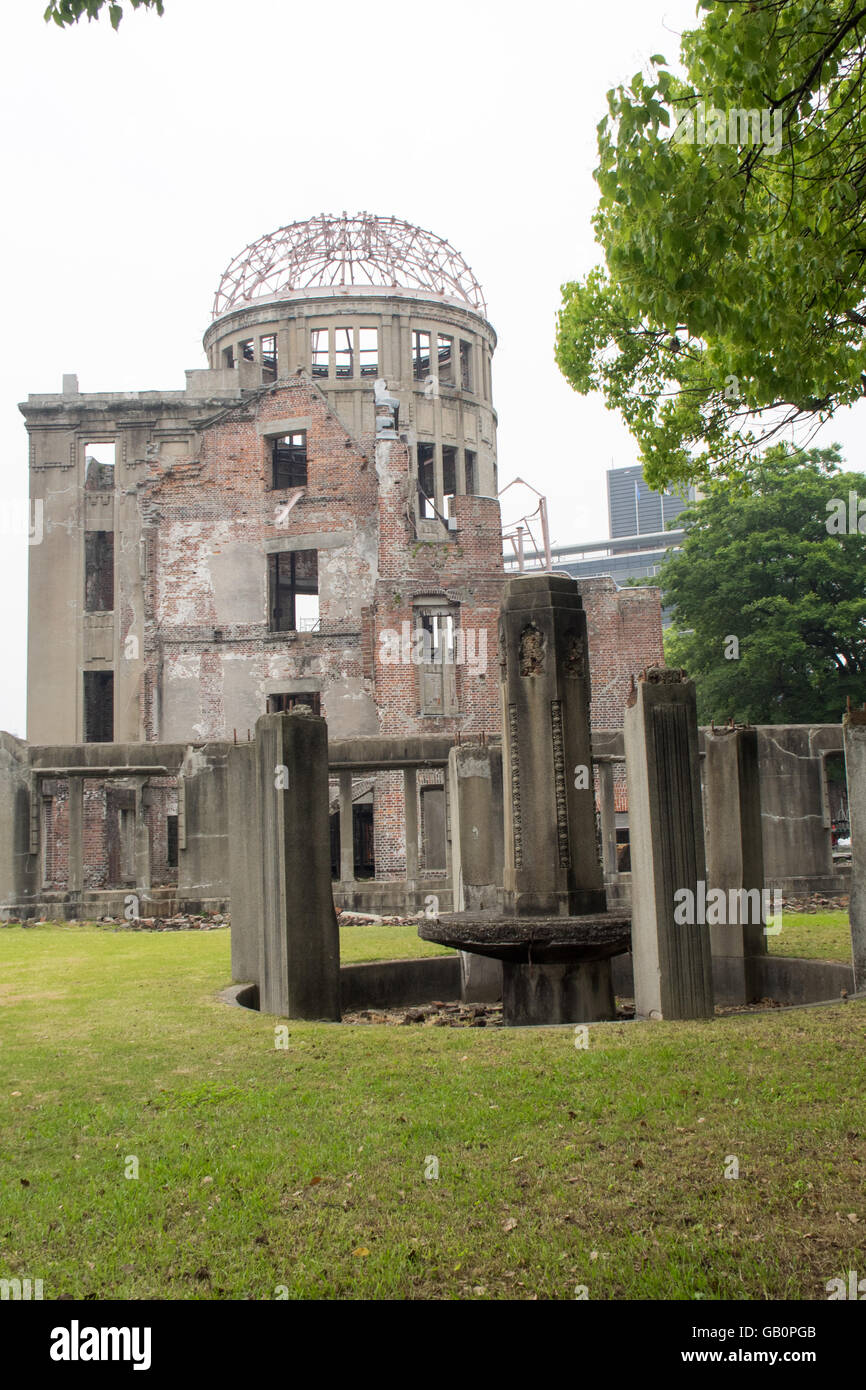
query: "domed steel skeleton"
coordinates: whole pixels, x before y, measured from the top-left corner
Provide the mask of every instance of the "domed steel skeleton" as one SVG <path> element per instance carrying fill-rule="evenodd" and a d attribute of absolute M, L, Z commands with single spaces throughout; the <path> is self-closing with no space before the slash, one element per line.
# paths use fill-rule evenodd
<path fill-rule="evenodd" d="M 231 262 L 222 277 L 214 298 L 214 318 L 239 305 L 307 289 L 370 286 L 389 288 L 418 289 L 462 300 L 486 316 L 486 305 L 481 287 L 463 257 L 447 242 L 431 233 L 393 217 L 378 217 L 364 212 L 351 217 L 344 213 L 341 217 L 318 216 L 307 221 L 292 223 L 251 243 Z"/>

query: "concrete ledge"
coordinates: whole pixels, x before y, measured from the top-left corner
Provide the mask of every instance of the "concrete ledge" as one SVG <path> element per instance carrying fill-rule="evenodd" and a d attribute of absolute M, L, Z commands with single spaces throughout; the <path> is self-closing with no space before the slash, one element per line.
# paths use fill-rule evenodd
<path fill-rule="evenodd" d="M 776 889 L 789 896 L 808 896 L 814 893 L 835 896 L 849 894 L 851 889 L 851 869 L 849 864 L 847 867 L 840 867 L 833 875 L 817 875 L 801 877 L 785 877 L 766 880 L 766 887 Z"/>
<path fill-rule="evenodd" d="M 761 997 L 774 999 L 785 1005 L 812 1004 L 841 996 L 843 989 L 853 996 L 854 990 L 853 967 L 846 963 L 769 955 L 757 958 Z M 633 997 L 633 983 L 631 953 L 614 957 L 612 964 L 613 986 L 615 994 L 627 998 Z M 714 977 L 714 992 L 718 1002 L 723 1003 L 725 998 L 720 997 L 724 982 Z M 714 959 L 714 976 L 718 973 Z"/>
<path fill-rule="evenodd" d="M 259 1002 L 259 994 L 258 985 L 254 983 L 241 983 L 235 984 L 220 992 L 219 999 L 226 1004 L 253 1010 L 258 1010 Z"/>
<path fill-rule="evenodd" d="M 807 1004 L 820 1002 L 840 996 L 844 989 L 851 996 L 854 992 L 853 967 L 846 963 L 777 956 L 766 956 L 761 959 L 762 990 L 765 997 L 777 999 L 786 1004 Z"/>
<path fill-rule="evenodd" d="M 427 1003 L 436 1000 L 458 1000 L 461 992 L 460 957 L 455 955 L 407 960 L 378 961 L 340 966 L 341 1009 L 344 1013 L 366 1008 L 393 1008 Z"/>
<path fill-rule="evenodd" d="M 0 905 L 0 921 L 17 921 L 32 918 L 39 920 L 67 922 L 98 920 L 102 916 L 124 919 L 127 897 L 136 893 L 139 899 L 138 918 L 167 918 L 178 914 L 199 915 L 228 914 L 229 902 L 227 897 L 191 897 L 174 889 L 140 890 L 130 887 L 116 890 L 88 890 L 81 894 L 62 893 L 46 894 L 34 899 L 18 899 Z"/>

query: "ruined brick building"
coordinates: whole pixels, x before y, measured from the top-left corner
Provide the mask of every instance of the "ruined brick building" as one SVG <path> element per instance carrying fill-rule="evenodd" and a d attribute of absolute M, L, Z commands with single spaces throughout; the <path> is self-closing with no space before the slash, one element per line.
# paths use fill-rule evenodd
<path fill-rule="evenodd" d="M 187 372 L 185 390 L 80 394 L 75 377 L 66 377 L 60 395 L 31 395 L 21 407 L 29 433 L 31 496 L 42 508 L 43 542 L 30 547 L 28 744 L 207 745 L 246 738 L 259 715 L 304 703 L 327 717 L 329 736 L 495 733 L 500 728 L 496 622 L 503 574 L 491 365 L 496 342 L 479 284 L 458 252 L 437 237 L 395 219 L 345 216 L 292 224 L 246 248 L 224 272 L 204 340 L 208 367 Z M 143 825 L 153 883 L 172 883 L 180 829 L 176 775 L 152 776 L 134 783 L 86 781 L 80 808 L 84 888 L 133 883 Z M 632 672 L 661 657 L 659 601 L 655 590 L 617 591 L 611 580 L 586 584 L 595 724 L 619 727 Z M 381 878 L 400 875 L 404 852 L 402 786 L 398 774 L 379 771 L 353 786 L 356 871 Z M 46 777 L 40 783 L 43 886 L 68 886 L 68 781 Z M 419 778 L 420 827 L 428 868 L 445 867 L 446 812 L 441 770 Z"/>

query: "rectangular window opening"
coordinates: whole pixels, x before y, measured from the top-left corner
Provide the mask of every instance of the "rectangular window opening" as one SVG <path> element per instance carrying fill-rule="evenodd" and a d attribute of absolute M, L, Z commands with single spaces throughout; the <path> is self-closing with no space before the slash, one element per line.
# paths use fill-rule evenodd
<path fill-rule="evenodd" d="M 84 443 L 85 479 L 84 486 L 87 491 L 113 491 L 115 486 L 116 442 L 113 440 Z"/>
<path fill-rule="evenodd" d="M 114 535 L 112 531 L 85 531 L 85 612 L 112 612 L 114 607 Z"/>
<path fill-rule="evenodd" d="M 283 489 L 306 486 L 308 481 L 307 460 L 307 440 L 306 431 L 297 431 L 274 439 L 272 449 L 272 489 Z"/>
<path fill-rule="evenodd" d="M 468 449 L 464 451 L 465 475 L 465 492 L 470 495 L 477 493 L 477 456 L 475 452 Z"/>
<path fill-rule="evenodd" d="M 416 381 L 425 381 L 431 371 L 431 335 L 429 331 L 414 330 L 412 334 L 413 376 Z"/>
<path fill-rule="evenodd" d="M 415 624 L 422 634 L 422 657 L 418 670 L 420 714 L 430 716 L 448 716 L 458 712 L 456 677 L 456 638 L 459 608 L 442 604 L 416 610 Z"/>
<path fill-rule="evenodd" d="M 269 555 L 269 623 L 271 631 L 314 631 L 318 626 L 319 614 L 317 550 L 290 551 Z"/>
<path fill-rule="evenodd" d="M 340 379 L 351 379 L 354 374 L 354 330 L 346 328 L 337 328 L 335 332 L 335 376 Z"/>
<path fill-rule="evenodd" d="M 457 451 L 455 447 L 449 446 L 443 446 L 442 450 L 443 472 L 443 512 L 446 517 L 450 514 L 449 502 L 456 494 L 457 489 L 456 482 L 456 469 Z"/>
<path fill-rule="evenodd" d="M 327 328 L 311 330 L 311 362 L 312 376 L 316 378 L 329 377 L 329 332 Z"/>
<path fill-rule="evenodd" d="M 251 362 L 255 361 L 254 342 L 253 338 L 239 343 L 239 351 L 242 360 Z"/>
<path fill-rule="evenodd" d="M 285 712 L 301 706 L 307 707 L 316 715 L 321 715 L 321 692 L 278 692 L 269 696 L 267 700 L 267 713 L 276 713 Z"/>
<path fill-rule="evenodd" d="M 260 344 L 263 381 L 275 381 L 278 375 L 277 366 L 277 342 L 276 335 L 266 335 L 261 337 Z"/>
<path fill-rule="evenodd" d="M 166 863 L 167 867 L 178 867 L 179 836 L 178 827 L 178 814 L 169 814 L 166 818 Z"/>
<path fill-rule="evenodd" d="M 473 382 L 472 361 L 472 344 L 464 340 L 460 340 L 460 357 L 461 379 L 462 389 L 470 392 L 474 390 Z"/>
<path fill-rule="evenodd" d="M 104 743 L 113 742 L 114 734 L 113 709 L 113 671 L 89 671 L 84 673 L 84 743 Z"/>
<path fill-rule="evenodd" d="M 360 328 L 358 332 L 360 371 L 360 377 L 377 377 L 379 370 L 378 328 Z"/>
<path fill-rule="evenodd" d="M 230 346 L 223 350 L 223 366 L 227 369 L 234 369 L 235 365 L 234 347 Z"/>
<path fill-rule="evenodd" d="M 435 519 L 435 487 L 434 458 L 435 446 L 431 444 L 423 444 L 419 443 L 417 447 L 418 471 L 418 514 L 420 519 Z"/>
<path fill-rule="evenodd" d="M 453 337 L 438 335 L 438 378 L 440 383 L 448 384 L 453 383 Z"/>

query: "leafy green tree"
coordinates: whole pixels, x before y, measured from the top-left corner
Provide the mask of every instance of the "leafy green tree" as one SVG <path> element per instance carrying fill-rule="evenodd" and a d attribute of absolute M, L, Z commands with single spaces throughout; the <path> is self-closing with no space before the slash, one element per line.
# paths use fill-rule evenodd
<path fill-rule="evenodd" d="M 697 682 L 699 720 L 769 723 L 839 722 L 849 696 L 860 705 L 866 698 L 866 475 L 838 469 L 838 448 L 797 451 L 774 444 L 749 476 L 750 491 L 733 494 L 721 485 L 711 484 L 707 495 L 676 519 L 687 529 L 680 552 L 669 555 L 658 577 L 665 604 L 673 607 L 673 625 L 666 635 L 666 658 L 670 666 L 683 667 Z"/>
<path fill-rule="evenodd" d="M 698 0 L 702 23 L 682 37 L 679 76 L 656 54 L 629 84 L 608 92 L 608 114 L 598 125 L 599 165 L 594 173 L 602 195 L 593 221 L 607 265 L 564 287 L 555 352 L 559 366 L 578 392 L 603 391 L 609 407 L 620 410 L 640 447 L 647 482 L 656 489 L 721 477 L 741 481 L 766 446 L 794 427 L 801 446 L 836 409 L 866 395 L 866 5 L 852 0 Z"/>
<path fill-rule="evenodd" d="M 90 20 L 100 17 L 101 12 L 107 8 L 110 22 L 113 29 L 117 30 L 123 17 L 123 6 L 115 0 L 51 0 L 44 14 L 45 21 L 53 21 L 62 27 L 72 25 L 85 15 Z M 132 8 L 153 8 L 160 17 L 164 13 L 163 0 L 128 0 Z"/>

